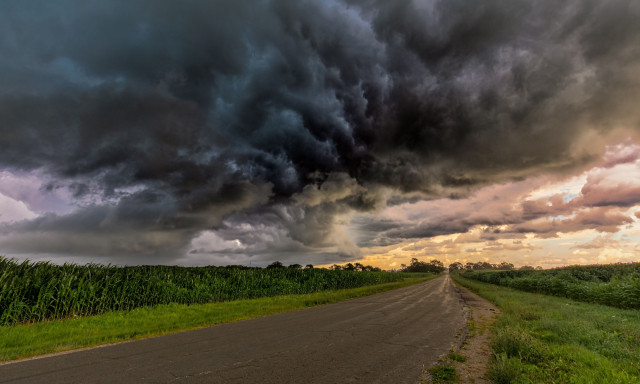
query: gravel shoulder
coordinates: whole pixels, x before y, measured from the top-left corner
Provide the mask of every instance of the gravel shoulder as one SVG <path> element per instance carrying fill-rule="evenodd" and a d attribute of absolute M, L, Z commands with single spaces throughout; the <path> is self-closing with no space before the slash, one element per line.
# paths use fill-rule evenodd
<path fill-rule="evenodd" d="M 468 330 L 462 346 L 457 352 L 466 358 L 466 362 L 454 362 L 453 365 L 458 373 L 459 377 L 457 383 L 466 384 L 487 384 L 491 382 L 487 377 L 489 362 L 492 353 L 490 345 L 491 339 L 491 328 L 500 313 L 499 309 L 487 300 L 477 295 L 463 287 L 456 285 L 462 299 L 468 311 Z"/>

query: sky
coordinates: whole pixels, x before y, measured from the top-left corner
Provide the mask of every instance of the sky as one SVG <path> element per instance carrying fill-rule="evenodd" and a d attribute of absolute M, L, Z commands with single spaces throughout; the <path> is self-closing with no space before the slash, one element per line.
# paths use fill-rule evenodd
<path fill-rule="evenodd" d="M 552 267 L 565 265 L 639 261 L 640 249 L 640 2 L 632 0 L 501 0 L 325 0 L 185 1 L 147 0 L 25 1 L 7 0 L 0 3 L 0 254 L 11 258 L 80 263 L 264 266 L 272 262 L 324 265 L 357 262 L 394 269 L 413 258 L 450 262 L 486 261 Z"/>

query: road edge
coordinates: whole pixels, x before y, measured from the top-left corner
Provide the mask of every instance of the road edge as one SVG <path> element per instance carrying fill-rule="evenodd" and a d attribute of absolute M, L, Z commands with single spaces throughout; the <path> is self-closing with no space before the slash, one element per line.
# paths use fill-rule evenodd
<path fill-rule="evenodd" d="M 427 369 L 423 367 L 423 373 L 420 377 L 418 383 L 423 384 L 438 382 L 453 382 L 463 384 L 488 384 L 492 382 L 486 377 L 489 371 L 490 359 L 492 354 L 490 345 L 493 326 L 501 312 L 493 303 L 469 290 L 449 276 L 463 309 L 465 324 L 456 335 L 457 343 L 452 346 L 448 354 L 441 356 L 438 362 Z M 434 375 L 443 375 L 444 379 L 434 380 Z"/>

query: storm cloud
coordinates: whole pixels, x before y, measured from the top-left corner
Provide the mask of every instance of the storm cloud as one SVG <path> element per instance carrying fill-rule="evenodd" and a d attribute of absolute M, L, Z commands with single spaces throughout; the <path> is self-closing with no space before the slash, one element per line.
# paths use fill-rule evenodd
<path fill-rule="evenodd" d="M 619 134 L 637 135 L 640 121 L 635 95 L 640 84 L 640 5 L 633 1 L 415 1 L 152 1 L 134 1 L 4 1 L 0 11 L 0 171 L 39 178 L 41 195 L 64 190 L 74 208 L 63 213 L 47 210 L 28 200 L 22 202 L 38 216 L 1 224 L 0 252 L 15 254 L 112 255 L 120 263 L 170 262 L 197 254 L 222 254 L 226 263 L 237 255 L 262 254 L 259 263 L 306 254 L 309 261 L 333 262 L 359 257 L 358 240 L 344 230 L 356 213 L 378 212 L 393 202 L 468 196 L 484 186 L 547 174 L 567 174 L 585 169 L 603 156 L 603 143 Z M 368 224 L 388 226 L 390 237 L 434 236 L 468 229 L 471 225 L 519 221 L 510 216 L 498 218 L 486 216 L 399 228 L 397 223 Z M 607 192 L 593 180 L 583 199 L 594 207 L 619 206 L 638 197 L 634 188 L 614 202 L 598 194 Z M 214 250 L 196 244 L 208 235 L 220 246 Z M 611 225 L 627 220 L 607 213 Z"/>

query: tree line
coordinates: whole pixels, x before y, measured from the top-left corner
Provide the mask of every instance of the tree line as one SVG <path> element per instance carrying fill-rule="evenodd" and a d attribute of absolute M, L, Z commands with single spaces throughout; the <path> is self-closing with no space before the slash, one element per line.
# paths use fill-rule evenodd
<path fill-rule="evenodd" d="M 462 270 L 517 270 L 526 270 L 543 269 L 540 267 L 535 267 L 527 265 L 517 268 L 511 263 L 503 262 L 498 264 L 494 264 L 487 262 L 467 262 L 465 265 L 460 262 L 455 262 L 449 265 L 449 271 Z"/>
<path fill-rule="evenodd" d="M 356 262 L 355 264 L 351 263 L 347 263 L 347 264 L 341 266 L 341 265 L 334 264 L 334 265 L 328 268 L 331 270 L 338 270 L 359 271 L 380 272 L 381 270 L 380 268 L 371 266 L 369 265 L 364 265 L 360 263 Z"/>
<path fill-rule="evenodd" d="M 468 262 L 464 264 L 460 262 L 456 262 L 449 264 L 448 268 L 450 271 L 477 270 L 540 270 L 543 268 L 527 265 L 516 268 L 514 264 L 505 262 L 497 263 L 492 263 L 484 261 Z M 427 262 L 418 260 L 417 258 L 412 258 L 409 264 L 401 264 L 401 268 L 394 271 L 400 272 L 413 273 L 434 273 L 438 274 L 447 269 L 441 261 L 434 259 Z M 328 268 L 329 270 L 362 271 L 378 272 L 383 271 L 379 268 L 357 262 L 355 263 L 350 263 L 342 265 L 334 264 Z M 314 267 L 311 263 L 303 267 L 301 264 L 293 264 L 286 266 L 278 260 L 265 267 L 268 269 L 278 269 L 282 268 L 295 269 L 313 269 Z"/>
<path fill-rule="evenodd" d="M 357 263 L 349 263 L 342 265 L 334 264 L 327 269 L 339 271 L 341 270 L 348 271 L 354 271 L 375 272 L 379 272 L 383 271 L 379 268 L 368 265 L 364 265 L 360 263 L 356 262 Z M 268 269 L 279 269 L 283 268 L 294 269 L 302 269 L 302 265 L 298 264 L 292 264 L 288 266 L 283 265 L 280 261 L 276 261 L 265 267 Z M 312 269 L 315 267 L 311 264 L 307 264 L 304 269 Z"/>
<path fill-rule="evenodd" d="M 437 274 L 442 272 L 446 269 L 441 261 L 434 259 L 428 262 L 420 261 L 416 258 L 412 258 L 409 265 L 401 264 L 400 272 L 410 272 L 431 273 L 435 273 Z"/>

